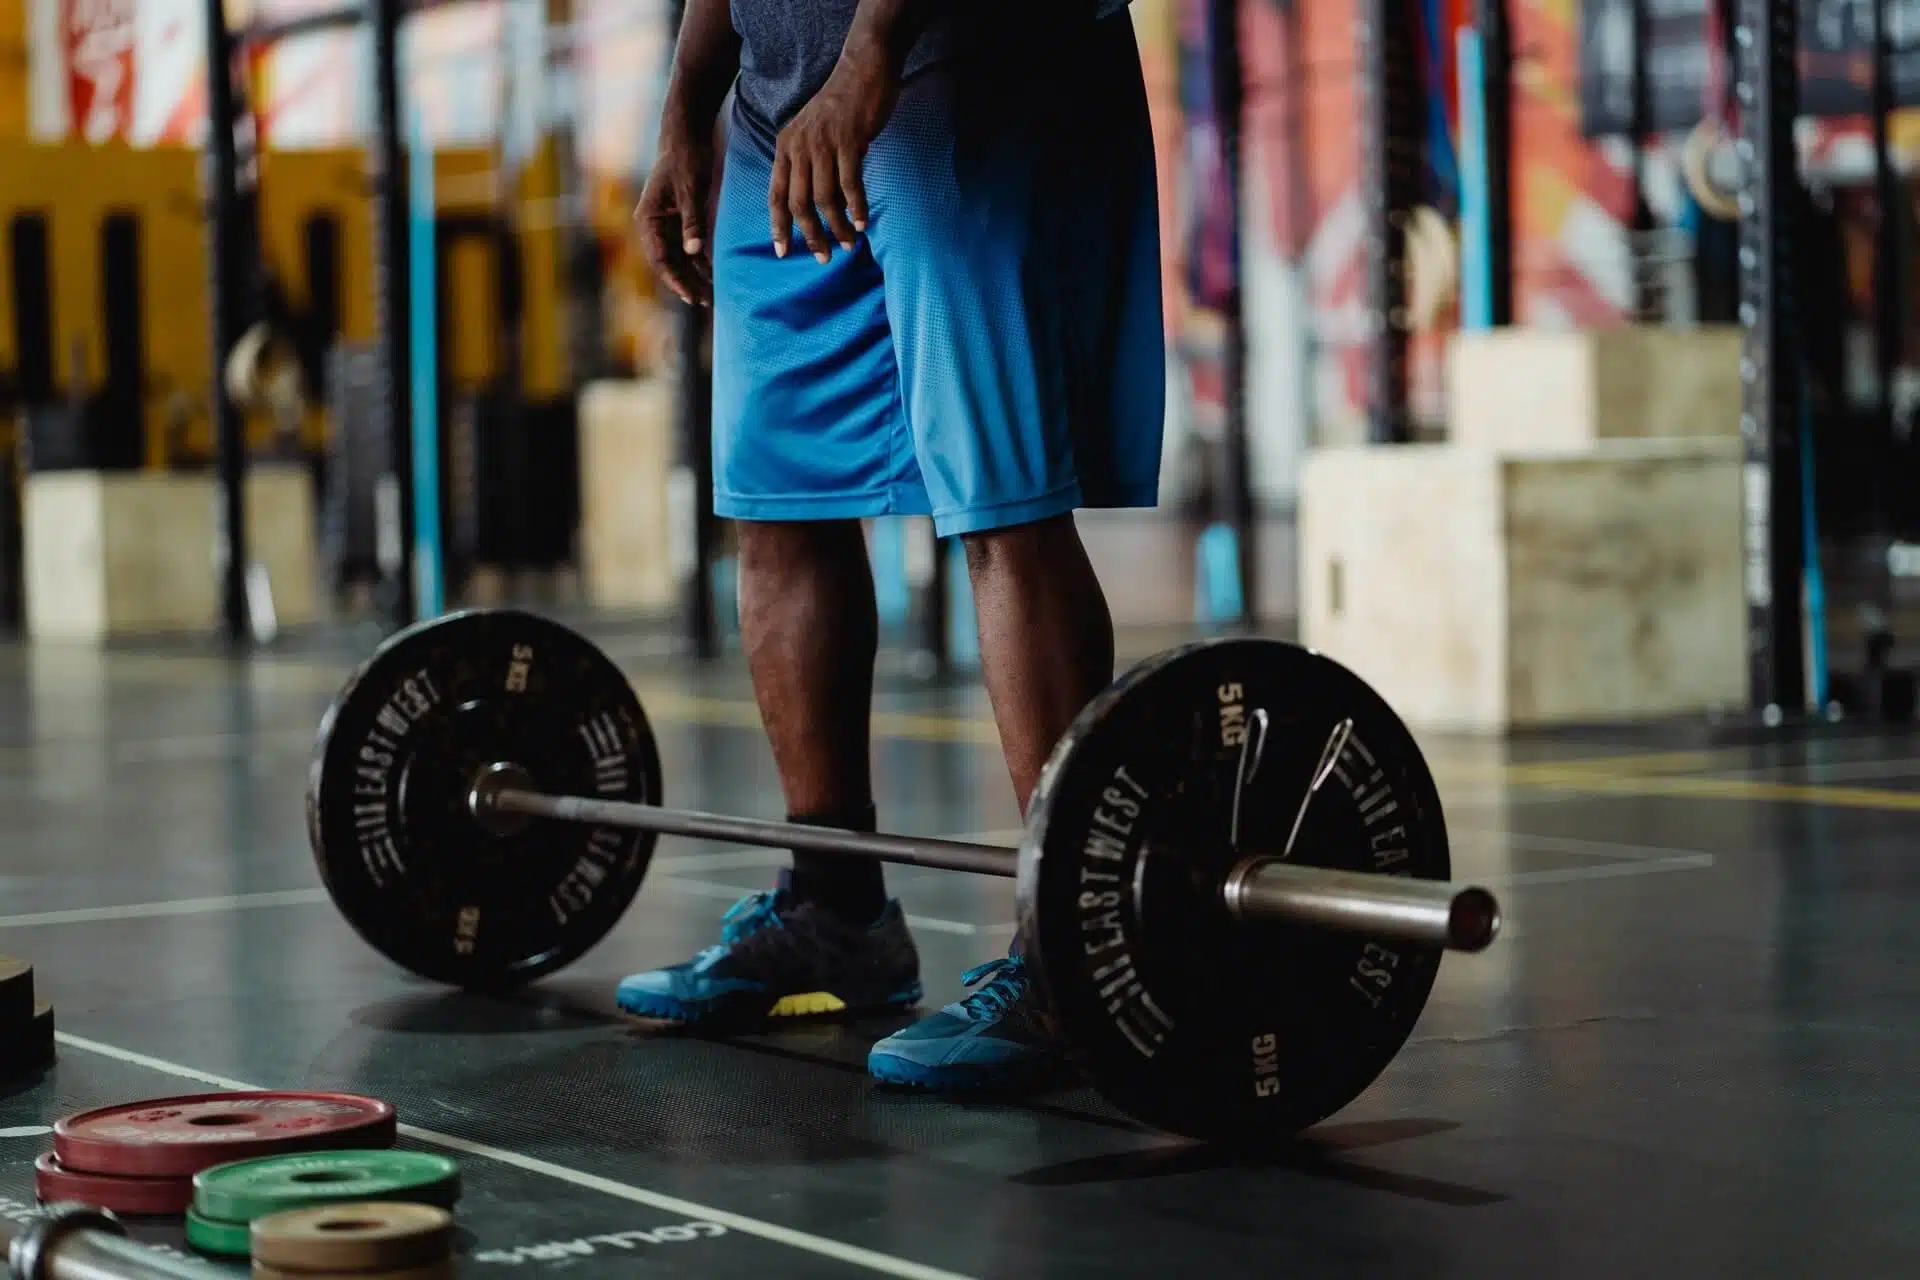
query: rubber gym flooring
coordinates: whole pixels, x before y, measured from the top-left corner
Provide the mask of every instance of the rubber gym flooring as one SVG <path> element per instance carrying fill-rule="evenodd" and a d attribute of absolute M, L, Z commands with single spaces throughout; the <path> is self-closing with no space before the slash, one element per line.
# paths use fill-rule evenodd
<path fill-rule="evenodd" d="M 640 902 L 613 937 L 574 968 L 510 1001 L 451 994 L 398 973 L 354 938 L 318 889 L 303 830 L 302 785 L 315 722 L 350 662 L 322 646 L 238 665 L 191 653 L 0 652 L 0 950 L 29 958 L 59 1011 L 60 1063 L 41 1081 L 0 1099 L 0 1214 L 31 1205 L 32 1163 L 54 1118 L 91 1105 L 211 1088 L 298 1087 L 372 1092 L 399 1106 L 408 1144 L 453 1152 L 466 1172 L 464 1275 L 764 1275 L 1905 1276 L 1920 1274 L 1920 862 L 1920 740 L 1859 737 L 1760 747 L 1715 746 L 1699 735 L 1605 733 L 1510 743 L 1432 738 L 1426 744 L 1447 799 L 1458 875 L 1499 887 L 1509 927 L 1491 952 L 1449 959 L 1416 1036 L 1378 1084 L 1345 1112 L 1266 1159 L 1232 1158 L 1143 1131 L 1070 1088 L 1026 1104 L 964 1104 L 876 1090 L 862 1071 L 866 1046 L 892 1025 L 813 1026 L 723 1042 L 645 1032 L 609 1012 L 614 981 L 707 944 L 725 905 L 773 875 L 771 854 L 667 839 Z M 983 698 L 886 679 L 876 718 L 877 783 L 887 826 L 935 834 L 1007 833 L 1015 818 Z M 616 632 L 607 647 L 628 663 L 661 734 L 670 803 L 777 817 L 779 794 L 738 661 L 701 672 L 650 656 Z M 931 1006 L 955 997 L 961 969 L 1003 952 L 1012 931 L 1012 883 L 942 872 L 889 869 L 917 927 Z M 160 1224 L 136 1229 L 147 1241 L 181 1243 Z"/>

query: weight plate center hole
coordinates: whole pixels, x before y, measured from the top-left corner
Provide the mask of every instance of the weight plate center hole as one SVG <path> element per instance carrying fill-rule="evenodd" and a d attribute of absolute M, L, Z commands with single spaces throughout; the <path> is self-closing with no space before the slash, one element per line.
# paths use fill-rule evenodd
<path fill-rule="evenodd" d="M 502 761 L 485 764 L 477 773 L 469 790 L 468 805 L 470 813 L 483 830 L 498 838 L 510 838 L 525 830 L 533 820 L 531 815 L 503 810 L 498 803 L 498 797 L 504 790 L 531 791 L 536 789 L 533 777 L 527 770 L 516 764 Z"/>
<path fill-rule="evenodd" d="M 241 1113 L 216 1113 L 191 1117 L 187 1123 L 198 1126 L 230 1126 L 248 1124 L 259 1118 L 251 1114 Z"/>

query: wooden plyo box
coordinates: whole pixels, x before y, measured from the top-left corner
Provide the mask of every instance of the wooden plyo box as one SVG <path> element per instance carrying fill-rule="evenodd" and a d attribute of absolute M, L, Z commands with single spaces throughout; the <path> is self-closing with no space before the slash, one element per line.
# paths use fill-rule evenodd
<path fill-rule="evenodd" d="M 1745 695 L 1740 446 L 1736 439 L 1606 441 L 1586 453 L 1499 453 L 1450 445 L 1347 448 L 1312 453 L 1303 472 L 1299 515 L 1302 642 L 1352 667 L 1417 727 L 1481 730 L 1634 720 L 1739 704 Z"/>
<path fill-rule="evenodd" d="M 221 588 L 215 557 L 219 488 L 216 476 L 200 473 L 59 471 L 30 474 L 24 486 L 23 550 L 27 631 L 34 640 L 100 640 L 111 636 L 212 631 L 219 625 Z M 302 467 L 254 466 L 247 473 L 245 492 L 249 560 L 266 565 L 279 626 L 309 623 L 317 616 L 317 538 L 311 476 Z"/>
<path fill-rule="evenodd" d="M 673 428 L 670 386 L 664 378 L 594 382 L 582 390 L 579 406 L 582 510 L 580 535 L 582 584 L 586 600 L 595 606 L 614 608 L 668 608 L 675 602 L 678 580 L 674 564 L 674 519 L 691 520 L 691 510 L 681 513 L 673 500 Z"/>
<path fill-rule="evenodd" d="M 1688 329 L 1623 326 L 1582 332 L 1513 328 L 1458 332 L 1448 347 L 1448 442 L 1462 447 L 1531 451 L 1550 449 L 1585 450 L 1599 441 L 1624 438 L 1738 437 L 1741 406 L 1741 334 L 1736 327 Z"/>

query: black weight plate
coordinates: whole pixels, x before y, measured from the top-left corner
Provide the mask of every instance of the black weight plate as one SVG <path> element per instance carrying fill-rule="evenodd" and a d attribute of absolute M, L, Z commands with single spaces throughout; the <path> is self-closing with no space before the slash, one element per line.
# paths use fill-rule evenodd
<path fill-rule="evenodd" d="M 0 955 L 0 1043 L 15 1035 L 24 1035 L 35 1011 L 35 993 L 33 969 L 30 963 L 10 956 Z"/>
<path fill-rule="evenodd" d="M 53 1064 L 56 1054 L 55 1017 L 53 1006 L 44 1002 L 35 1006 L 26 1022 L 17 1029 L 10 1029 L 6 1036 L 0 1039 L 0 1081 L 15 1081 L 30 1074 L 42 1071 Z"/>
<path fill-rule="evenodd" d="M 1309 805 L 1291 856 L 1299 864 L 1445 880 L 1451 869 L 1437 789 L 1416 745 L 1396 714 L 1358 677 L 1322 655 L 1275 641 L 1234 637 L 1171 650 L 1136 667 L 1083 711 L 1046 766 L 1032 805 L 1018 884 L 1021 940 L 1043 998 L 1077 1064 L 1106 1098 L 1153 1127 L 1205 1140 L 1268 1140 L 1306 1128 L 1346 1106 L 1376 1079 L 1404 1044 L 1428 999 L 1441 951 L 1280 922 L 1236 922 L 1225 909 L 1221 890 L 1231 868 L 1246 854 L 1280 855 L 1335 727 L 1350 718 L 1353 727 L 1332 773 Z M 1237 801 L 1240 844 L 1232 842 Z"/>
<path fill-rule="evenodd" d="M 454 614 L 414 626 L 389 638 L 349 681 L 323 719 L 308 790 L 309 835 L 324 883 L 342 914 L 373 948 L 420 976 L 463 987 L 502 988 L 556 971 L 583 955 L 613 927 L 641 885 L 656 837 L 640 831 L 536 820 L 505 836 L 486 831 L 469 815 L 468 798 L 473 779 L 489 763 L 520 765 L 542 792 L 658 804 L 661 770 L 652 731 L 626 678 L 592 643 L 553 621 L 503 609 Z"/>

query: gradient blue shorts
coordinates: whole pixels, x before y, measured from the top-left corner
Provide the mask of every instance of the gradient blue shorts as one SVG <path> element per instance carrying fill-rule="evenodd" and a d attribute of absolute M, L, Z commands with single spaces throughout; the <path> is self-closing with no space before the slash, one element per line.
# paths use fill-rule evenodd
<path fill-rule="evenodd" d="M 774 256 L 766 206 L 772 154 L 767 132 L 736 114 L 729 135 L 714 238 L 714 452 L 716 513 L 739 520 L 810 520 L 907 514 L 932 515 L 941 536 L 1019 525 L 1085 507 L 1154 506 L 1157 497 L 1166 392 L 1155 155 L 1132 20 L 1124 12 L 1073 32 L 1070 48 L 968 54 L 913 77 L 864 163 L 870 223 L 853 250 L 820 265 L 797 237 L 786 260 Z"/>

